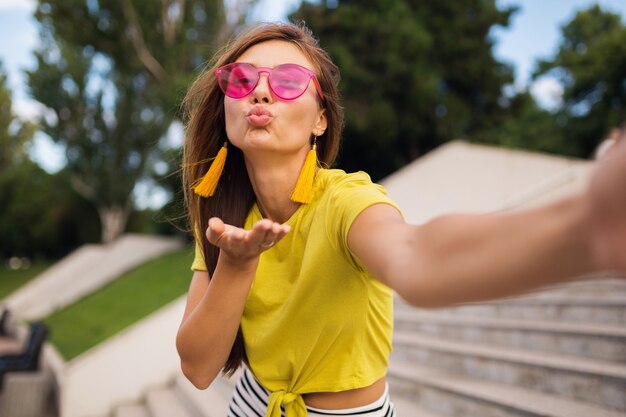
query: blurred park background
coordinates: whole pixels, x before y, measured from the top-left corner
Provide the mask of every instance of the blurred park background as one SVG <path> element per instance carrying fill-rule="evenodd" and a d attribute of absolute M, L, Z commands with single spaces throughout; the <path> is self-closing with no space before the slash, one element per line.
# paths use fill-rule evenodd
<path fill-rule="evenodd" d="M 183 130 L 179 105 L 189 84 L 226 39 L 254 22 L 268 20 L 304 20 L 342 70 L 340 89 L 347 117 L 338 167 L 347 171 L 364 170 L 375 180 L 382 179 L 445 143 L 460 139 L 474 143 L 526 150 L 588 160 L 607 133 L 626 119 L 626 3 L 622 1 L 448 0 L 276 1 L 262 0 L 0 0 L 0 301 L 64 257 L 87 244 L 112 244 L 127 234 L 149 235 L 180 241 L 179 248 L 127 272 L 103 289 L 43 315 L 56 349 L 68 361 L 185 293 L 192 256 L 182 204 L 179 173 Z"/>
<path fill-rule="evenodd" d="M 364 169 L 377 181 L 445 142 L 458 139 L 584 158 L 588 158 L 608 130 L 624 120 L 626 113 L 626 28 L 622 16 L 626 8 L 624 2 L 463 1 L 326 1 L 316 2 L 239 0 L 215 1 L 148 0 L 127 2 L 97 0 L 19 1 L 1 0 L 0 5 L 4 62 L 0 74 L 0 259 L 25 258 L 35 262 L 59 258 L 85 242 L 111 241 L 125 231 L 175 235 L 185 228 L 178 174 L 182 133 L 179 104 L 190 82 L 224 40 L 250 22 L 269 19 L 305 20 L 342 70 L 341 92 L 346 110 L 344 142 L 338 166 L 348 171 Z M 32 13 L 32 17 L 12 23 L 11 16 Z M 21 64 L 13 63 L 12 50 Z"/>

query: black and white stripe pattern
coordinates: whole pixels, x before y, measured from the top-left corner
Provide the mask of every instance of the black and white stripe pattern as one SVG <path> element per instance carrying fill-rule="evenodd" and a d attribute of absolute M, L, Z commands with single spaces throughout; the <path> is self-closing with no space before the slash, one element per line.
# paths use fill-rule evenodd
<path fill-rule="evenodd" d="M 244 373 L 235 388 L 229 406 L 228 417 L 265 417 L 270 392 L 258 383 L 249 370 L 245 369 Z M 373 403 L 365 406 L 350 409 L 338 410 L 323 410 L 311 407 L 307 407 L 308 417 L 341 416 L 380 417 L 396 417 L 395 409 L 389 398 L 387 390 L 386 389 L 384 395 Z M 284 417 L 284 409 L 280 415 Z"/>

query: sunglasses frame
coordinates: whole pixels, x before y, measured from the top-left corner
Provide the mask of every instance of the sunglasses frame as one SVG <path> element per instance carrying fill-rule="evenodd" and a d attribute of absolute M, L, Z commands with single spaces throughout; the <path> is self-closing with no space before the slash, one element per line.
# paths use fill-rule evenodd
<path fill-rule="evenodd" d="M 306 92 L 309 83 L 312 78 L 319 98 L 323 101 L 323 95 L 322 90 L 316 75 L 314 72 L 298 64 L 288 63 L 279 65 L 273 68 L 263 67 L 256 67 L 250 63 L 235 62 L 217 68 L 215 74 L 218 81 L 218 85 L 224 94 L 229 97 L 235 99 L 241 99 L 251 94 L 258 85 L 262 73 L 266 74 L 268 78 L 268 84 L 273 94 L 277 97 L 284 101 L 292 101 L 302 96 Z M 272 86 L 271 76 L 273 71 L 284 66 L 294 67 L 303 72 L 310 78 L 302 92 L 295 97 L 291 98 L 285 98 L 276 92 Z M 230 95 L 225 89 L 220 82 L 220 75 L 223 71 L 232 69 L 232 68 L 237 66 L 244 66 L 254 68 L 257 74 L 257 78 L 256 81 L 245 94 L 238 96 Z"/>

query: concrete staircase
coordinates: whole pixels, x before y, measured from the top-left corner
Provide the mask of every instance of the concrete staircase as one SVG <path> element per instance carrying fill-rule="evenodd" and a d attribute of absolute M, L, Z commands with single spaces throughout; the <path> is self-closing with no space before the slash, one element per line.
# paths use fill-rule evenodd
<path fill-rule="evenodd" d="M 539 293 L 502 301 L 462 306 L 439 310 L 415 309 L 396 299 L 394 347 L 389 370 L 390 392 L 399 417 L 626 417 L 626 280 L 605 279 L 574 283 Z M 168 384 L 150 389 L 138 403 L 117 405 L 111 417 L 225 417 L 237 374 L 233 378 L 216 380 L 206 391 L 197 390 L 180 374 Z"/>
<path fill-rule="evenodd" d="M 226 417 L 230 397 L 236 382 L 241 374 L 240 370 L 236 375 L 229 379 L 221 377 L 215 380 L 207 390 L 198 390 L 181 374 L 175 377 L 167 386 L 154 388 L 148 391 L 140 403 L 136 403 L 119 405 L 113 412 L 113 417 Z"/>
<path fill-rule="evenodd" d="M 599 281 L 574 283 L 537 294 L 502 301 L 438 310 L 413 309 L 399 300 L 396 304 L 396 325 L 394 335 L 394 346 L 389 373 L 393 401 L 408 401 L 419 408 L 403 413 L 401 417 L 420 416 L 420 410 L 442 417 L 626 417 L 626 281 L 613 279 L 604 279 Z"/>

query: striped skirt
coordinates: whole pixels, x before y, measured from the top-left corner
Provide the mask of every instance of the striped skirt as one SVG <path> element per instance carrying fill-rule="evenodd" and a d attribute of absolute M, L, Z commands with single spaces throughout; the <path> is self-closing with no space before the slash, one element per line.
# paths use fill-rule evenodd
<path fill-rule="evenodd" d="M 246 369 L 236 386 L 231 399 L 228 413 L 228 417 L 265 417 L 270 392 L 259 384 L 248 369 Z M 377 400 L 370 404 L 363 406 L 354 408 L 338 410 L 325 410 L 307 406 L 308 416 L 313 417 L 338 416 L 381 417 L 396 417 L 395 409 L 389 398 L 388 392 L 388 388 L 386 387 L 384 394 Z"/>

